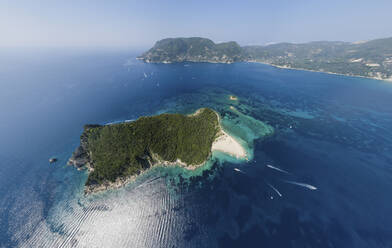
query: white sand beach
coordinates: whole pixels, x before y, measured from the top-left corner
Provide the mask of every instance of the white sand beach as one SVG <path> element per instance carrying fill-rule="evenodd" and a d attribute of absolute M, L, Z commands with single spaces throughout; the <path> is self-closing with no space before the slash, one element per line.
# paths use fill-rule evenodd
<path fill-rule="evenodd" d="M 245 149 L 241 146 L 241 144 L 232 137 L 222 130 L 221 129 L 221 133 L 219 137 L 213 142 L 212 147 L 212 151 L 220 151 L 231 155 L 237 158 L 245 158 L 247 157 Z"/>

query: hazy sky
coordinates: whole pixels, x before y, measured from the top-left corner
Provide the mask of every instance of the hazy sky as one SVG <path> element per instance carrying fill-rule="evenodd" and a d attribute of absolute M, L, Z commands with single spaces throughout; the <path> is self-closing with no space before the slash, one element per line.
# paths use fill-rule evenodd
<path fill-rule="evenodd" d="M 204 0 L 164 0 L 160 1 L 154 0 L 125 1 L 119 0 L 64 0 L 60 1 L 32 0 L 0 0 L 0 46 L 114 46 L 147 47 L 152 45 L 156 40 L 167 37 L 178 37 L 197 36 L 208 37 L 217 42 L 233 40 L 238 41 L 241 45 L 254 44 L 265 44 L 271 42 L 302 42 L 318 40 L 336 40 L 351 41 L 364 40 L 392 36 L 392 0 L 331 0 L 327 1 L 313 0 L 273 0 L 269 1 L 231 0 L 222 1 Z"/>

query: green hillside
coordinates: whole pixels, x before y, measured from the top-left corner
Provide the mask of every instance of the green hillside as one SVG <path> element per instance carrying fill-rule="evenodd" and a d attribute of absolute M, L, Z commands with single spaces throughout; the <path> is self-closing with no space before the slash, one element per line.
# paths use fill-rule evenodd
<path fill-rule="evenodd" d="M 281 43 L 264 46 L 247 46 L 241 47 L 235 42 L 229 42 L 216 44 L 211 40 L 203 38 L 194 37 L 192 38 L 171 38 L 160 40 L 148 51 L 138 58 L 147 62 L 158 63 L 193 62 L 230 63 L 234 62 L 249 61 L 267 63 L 272 65 L 290 68 L 311 70 L 323 72 L 329 72 L 347 75 L 368 77 L 380 79 L 388 79 L 392 80 L 392 38 L 381 39 L 364 42 L 353 43 L 336 41 L 322 41 L 299 44 L 285 43 Z"/>
<path fill-rule="evenodd" d="M 142 117 L 132 122 L 101 126 L 86 126 L 81 138 L 81 146 L 88 158 L 89 163 L 94 171 L 90 173 L 86 185 L 99 184 L 105 181 L 113 181 L 117 178 L 137 174 L 154 164 L 160 161 L 174 162 L 178 159 L 189 165 L 193 165 L 200 164 L 207 160 L 210 155 L 212 144 L 219 130 L 218 116 L 212 109 L 201 109 L 197 115 L 189 116 L 178 114 L 164 114 L 148 117 Z"/>
<path fill-rule="evenodd" d="M 158 41 L 151 49 L 138 58 L 142 59 L 147 62 L 158 63 L 168 63 L 189 61 L 196 62 L 207 62 L 230 63 L 242 60 L 242 48 L 235 42 L 228 42 L 216 44 L 209 39 L 196 37 L 190 38 L 169 38 Z"/>
<path fill-rule="evenodd" d="M 347 75 L 371 77 L 381 79 L 387 79 L 392 77 L 392 38 L 388 38 L 359 43 L 335 42 L 314 42 L 302 44 L 281 43 L 265 46 L 250 46 L 242 47 L 247 60 L 261 62 L 285 67 L 337 73 Z"/>

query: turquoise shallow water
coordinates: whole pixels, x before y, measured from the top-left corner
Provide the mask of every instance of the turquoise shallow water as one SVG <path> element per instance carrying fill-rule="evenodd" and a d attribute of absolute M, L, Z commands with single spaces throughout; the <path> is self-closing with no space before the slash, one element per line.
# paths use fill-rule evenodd
<path fill-rule="evenodd" d="M 37 51 L 12 52 L 1 58 L 0 125 L 0 247 L 311 247 L 391 247 L 392 220 L 389 214 L 392 204 L 388 196 L 392 194 L 392 130 L 392 84 L 381 81 L 275 68 L 259 64 L 240 63 L 227 65 L 213 64 L 184 64 L 158 65 L 141 63 L 129 51 Z M 195 171 L 188 171 L 178 167 L 156 167 L 125 187 L 87 197 L 83 196 L 83 185 L 87 177 L 86 173 L 67 166 L 66 161 L 78 144 L 83 125 L 87 123 L 109 123 L 136 119 L 140 116 L 169 112 L 190 113 L 201 107 L 209 107 L 221 113 L 223 127 L 246 147 L 251 156 L 249 161 L 240 161 L 219 152 L 202 168 Z M 47 161 L 53 155 L 60 159 L 55 165 L 49 165 Z M 230 95 L 238 96 L 238 101 L 229 100 Z M 311 190 L 303 184 L 314 186 L 318 190 Z"/>

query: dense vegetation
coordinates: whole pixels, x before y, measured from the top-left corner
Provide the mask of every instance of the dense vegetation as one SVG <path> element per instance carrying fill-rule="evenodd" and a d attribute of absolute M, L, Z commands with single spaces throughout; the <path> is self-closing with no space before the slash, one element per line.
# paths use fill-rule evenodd
<path fill-rule="evenodd" d="M 195 37 L 190 38 L 169 38 L 158 41 L 150 50 L 143 54 L 140 58 L 147 62 L 181 62 L 185 61 L 202 62 L 212 62 L 229 63 L 243 60 L 242 59 L 242 48 L 235 42 L 228 42 L 216 44 L 209 39 Z"/>
<path fill-rule="evenodd" d="M 372 77 L 383 79 L 392 78 L 392 38 L 374 40 L 366 42 L 353 43 L 345 42 L 313 42 L 302 44 L 282 43 L 264 46 L 250 46 L 240 47 L 236 42 L 231 42 L 216 44 L 212 40 L 201 38 L 168 38 L 157 42 L 155 46 L 141 56 L 140 58 L 147 62 L 161 62 L 165 63 L 189 61 L 194 62 L 211 62 L 228 63 L 240 61 L 256 61 L 284 67 L 330 72 L 348 75 Z"/>
<path fill-rule="evenodd" d="M 265 46 L 252 46 L 242 47 L 247 60 L 253 60 L 280 66 L 337 73 L 341 74 L 358 76 L 375 77 L 382 79 L 392 78 L 392 38 L 355 43 L 341 42 L 314 42 L 302 44 L 281 43 Z"/>
<path fill-rule="evenodd" d="M 135 174 L 139 173 L 160 160 L 173 162 L 179 159 L 187 164 L 201 164 L 207 159 L 211 151 L 211 146 L 219 130 L 218 115 L 210 109 L 202 109 L 199 114 L 191 116 L 176 114 L 163 114 L 156 116 L 146 117 L 142 117 L 133 122 L 102 126 L 88 126 L 82 135 L 82 140 L 87 151 L 90 157 L 89 159 L 94 169 L 90 174 L 86 184 L 99 184 L 106 180 L 114 181 L 116 178 Z"/>

